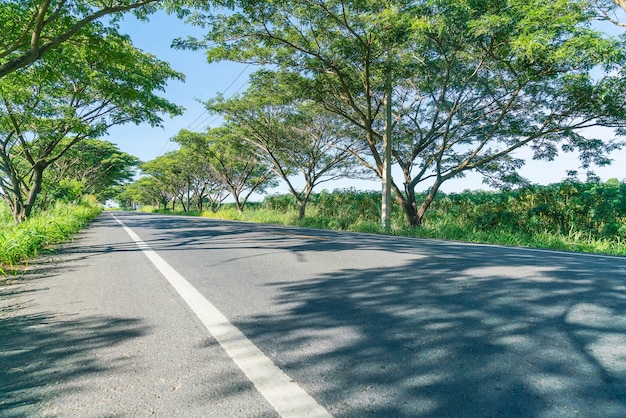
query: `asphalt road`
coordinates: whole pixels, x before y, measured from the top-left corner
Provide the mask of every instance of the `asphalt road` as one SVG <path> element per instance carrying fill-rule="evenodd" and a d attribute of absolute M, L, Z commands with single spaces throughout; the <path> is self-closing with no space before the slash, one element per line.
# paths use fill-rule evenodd
<path fill-rule="evenodd" d="M 120 416 L 274 417 L 283 414 L 272 396 L 300 401 L 308 396 L 321 410 L 338 417 L 626 417 L 626 259 L 392 237 L 319 231 L 192 218 L 116 212 L 102 214 L 89 228 L 57 255 L 36 261 L 26 273 L 0 285 L 0 417 L 61 416 L 101 417 Z M 203 314 L 213 308 L 233 328 L 213 327 Z M 258 347 L 260 355 L 247 363 L 236 352 L 245 339 L 245 356 Z M 172 277 L 198 292 L 197 296 L 182 295 Z M 253 377 L 268 359 L 279 371 Z M 283 372 L 289 383 L 273 380 Z M 132 230 L 134 240 L 115 218 Z M 292 416 L 306 416 L 308 407 Z M 196 302 L 210 308 L 193 307 Z"/>

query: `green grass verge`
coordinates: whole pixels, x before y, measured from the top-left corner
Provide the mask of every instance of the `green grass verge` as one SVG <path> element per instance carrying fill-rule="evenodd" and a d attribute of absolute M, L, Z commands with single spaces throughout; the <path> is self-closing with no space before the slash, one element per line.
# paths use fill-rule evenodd
<path fill-rule="evenodd" d="M 90 199 L 86 199 L 78 204 L 56 204 L 54 208 L 47 211 L 37 213 L 21 224 L 15 224 L 8 209 L 5 205 L 0 205 L 0 273 L 4 273 L 12 267 L 38 255 L 52 246 L 69 240 L 74 234 L 83 228 L 102 211 L 101 205 Z"/>

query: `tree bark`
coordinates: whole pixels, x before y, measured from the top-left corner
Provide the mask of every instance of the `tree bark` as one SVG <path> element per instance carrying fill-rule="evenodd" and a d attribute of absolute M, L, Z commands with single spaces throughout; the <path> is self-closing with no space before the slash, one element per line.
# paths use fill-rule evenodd
<path fill-rule="evenodd" d="M 306 211 L 306 208 L 307 202 L 305 201 L 298 200 L 298 219 L 300 220 L 304 219 Z"/>
<path fill-rule="evenodd" d="M 408 222 L 410 227 L 417 227 L 421 226 L 422 218 L 418 216 L 416 207 L 415 192 L 410 185 L 406 185 L 405 190 L 406 196 L 403 195 L 401 199 L 397 199 L 401 205 L 405 213 Z"/>
<path fill-rule="evenodd" d="M 30 217 L 36 201 L 42 189 L 43 177 L 43 172 L 46 167 L 37 163 L 33 168 L 32 185 L 25 200 L 21 202 L 21 199 L 16 199 L 13 214 L 15 221 L 19 223 L 23 222 Z"/>
<path fill-rule="evenodd" d="M 437 181 L 430 189 L 428 194 L 426 198 L 422 203 L 420 207 L 417 212 L 417 216 L 419 225 L 421 225 L 426 212 L 434 200 L 442 183 L 443 182 Z"/>

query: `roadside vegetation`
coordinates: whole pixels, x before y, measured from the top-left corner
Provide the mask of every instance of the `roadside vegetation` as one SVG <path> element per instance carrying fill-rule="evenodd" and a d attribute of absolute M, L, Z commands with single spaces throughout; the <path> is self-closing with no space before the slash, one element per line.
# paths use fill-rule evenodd
<path fill-rule="evenodd" d="M 72 235 L 79 231 L 102 211 L 102 207 L 94 198 L 84 197 L 80 202 L 75 204 L 58 202 L 52 207 L 44 211 L 37 211 L 25 221 L 20 223 L 15 223 L 8 206 L 0 201 L 0 274 L 7 274 L 15 266 L 46 251 L 50 250 L 56 245 L 71 239 Z"/>
<path fill-rule="evenodd" d="M 561 250 L 626 256 L 626 184 L 613 179 L 604 183 L 567 181 L 546 186 L 533 185 L 510 191 L 491 192 L 485 191 L 467 191 L 462 193 L 442 194 L 433 204 L 428 216 L 420 228 L 408 227 L 400 206 L 394 204 L 390 234 L 395 235 Z M 375 233 L 386 233 L 381 224 L 380 204 L 381 196 L 379 192 L 365 192 L 353 190 L 337 190 L 332 193 L 325 191 L 311 195 L 307 217 L 300 219 L 298 203 L 292 195 L 269 195 L 261 202 L 249 202 L 245 212 L 239 212 L 234 204 L 224 204 L 219 211 L 201 211 L 189 212 L 165 210 L 147 206 L 140 210 L 151 212 L 192 215 L 231 220 L 289 225 L 323 229 Z"/>

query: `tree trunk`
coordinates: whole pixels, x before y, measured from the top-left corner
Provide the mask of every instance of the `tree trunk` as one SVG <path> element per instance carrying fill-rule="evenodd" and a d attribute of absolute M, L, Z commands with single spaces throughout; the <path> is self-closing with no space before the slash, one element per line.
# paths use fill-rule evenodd
<path fill-rule="evenodd" d="M 421 218 L 418 217 L 415 198 L 415 192 L 413 187 L 409 183 L 405 183 L 405 189 L 404 193 L 400 190 L 393 180 L 391 183 L 391 189 L 394 193 L 396 202 L 401 206 L 406 216 L 408 222 L 411 227 L 417 227 L 421 225 Z"/>
<path fill-rule="evenodd" d="M 209 201 L 210 208 L 213 213 L 217 213 L 219 210 L 221 206 L 222 201 L 218 195 L 214 198 L 210 195 L 207 196 L 207 197 Z"/>
<path fill-rule="evenodd" d="M 186 213 L 189 213 L 191 208 L 191 203 L 190 192 L 191 184 L 190 177 L 188 174 L 187 179 L 187 206 L 185 210 Z"/>
<path fill-rule="evenodd" d="M 197 208 L 199 212 L 202 212 L 203 210 L 203 201 L 204 199 L 201 193 L 198 197 Z"/>
<path fill-rule="evenodd" d="M 423 223 L 424 216 L 437 194 L 442 182 L 438 181 L 430 188 L 429 193 L 418 209 L 417 206 L 414 187 L 411 183 L 405 183 L 405 190 L 403 194 L 394 184 L 392 188 L 396 197 L 396 201 L 400 204 L 403 209 L 410 227 L 420 227 Z"/>
<path fill-rule="evenodd" d="M 46 166 L 36 165 L 33 169 L 32 184 L 25 201 L 16 200 L 13 215 L 16 222 L 21 223 L 30 217 L 36 201 L 42 189 L 43 177 L 43 172 Z"/>
<path fill-rule="evenodd" d="M 298 200 L 298 211 L 299 209 L 298 215 L 298 219 L 300 220 L 304 219 L 306 211 L 306 208 L 307 202 L 305 201 Z"/>
<path fill-rule="evenodd" d="M 426 212 L 435 198 L 442 183 L 441 181 L 437 181 L 430 189 L 428 194 L 426 198 L 422 203 L 417 213 L 417 217 L 419 221 L 419 225 L 421 225 Z"/>
<path fill-rule="evenodd" d="M 13 218 L 16 223 L 20 223 L 26 220 L 25 208 L 24 207 L 22 203 L 18 201 L 16 201 L 14 205 L 10 206 L 13 214 Z"/>
<path fill-rule="evenodd" d="M 404 201 L 400 202 L 408 221 L 410 227 L 417 227 L 421 226 L 422 218 L 419 217 L 417 212 L 415 200 L 413 199 L 412 201 L 407 199 L 402 199 Z"/>
<path fill-rule="evenodd" d="M 245 201 L 243 202 L 244 203 L 240 202 L 239 194 L 233 194 L 231 191 L 232 196 L 234 197 L 236 208 L 238 212 L 238 213 L 242 214 L 244 209 Z"/>

